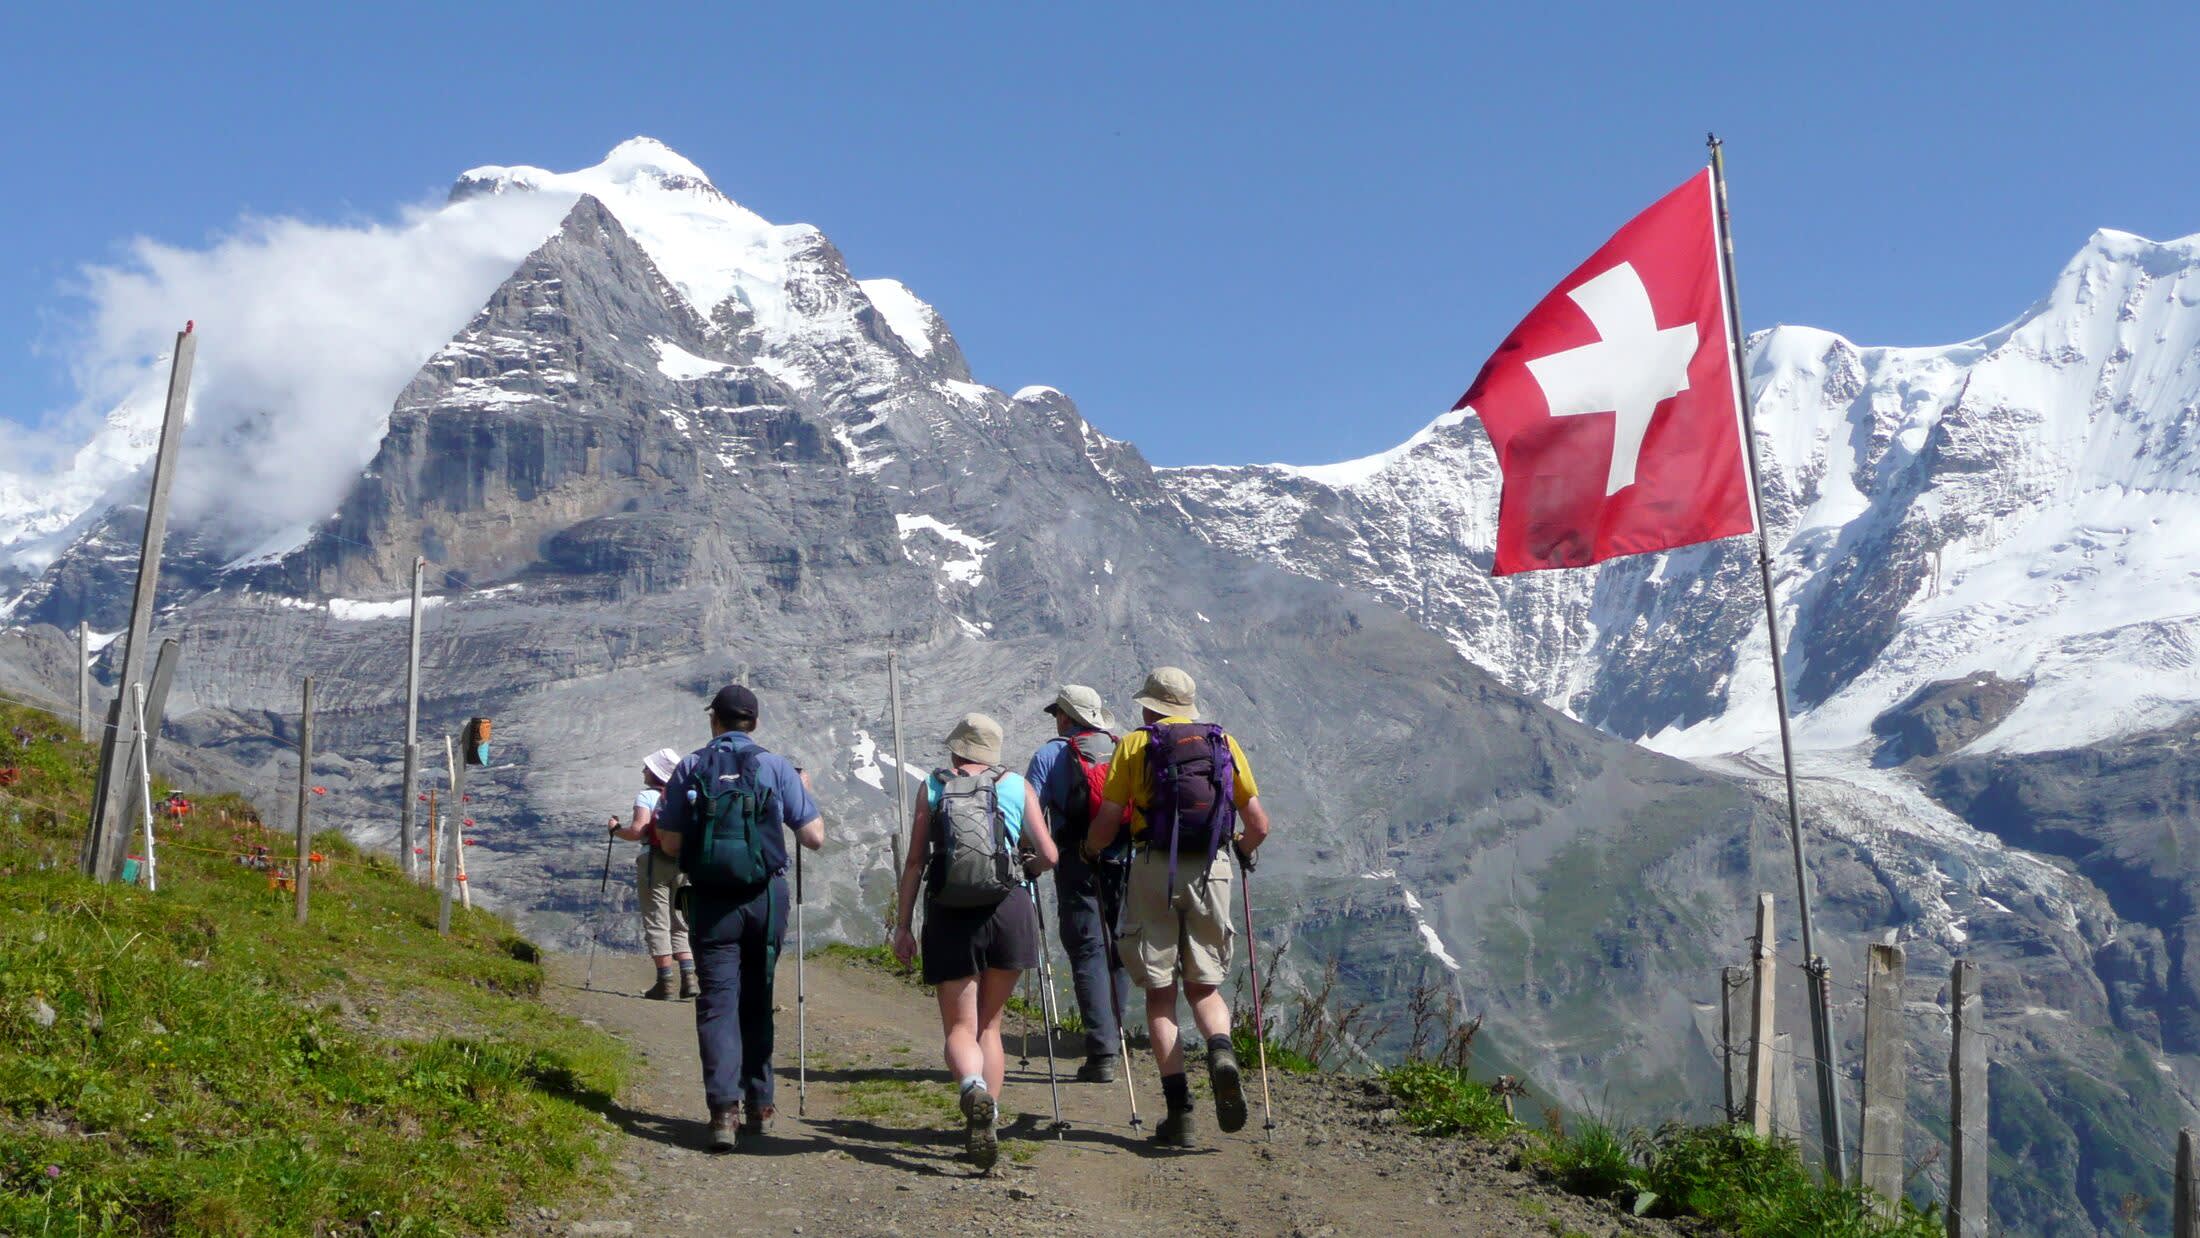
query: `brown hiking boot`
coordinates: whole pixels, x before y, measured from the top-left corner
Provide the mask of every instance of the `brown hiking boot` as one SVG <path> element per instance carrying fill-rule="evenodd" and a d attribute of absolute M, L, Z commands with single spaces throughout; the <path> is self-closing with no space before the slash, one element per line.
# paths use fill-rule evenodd
<path fill-rule="evenodd" d="M 748 1106 L 741 1130 L 742 1135 L 760 1137 L 767 1134 L 776 1111 L 773 1105 L 756 1105 L 752 1103 Z"/>
<path fill-rule="evenodd" d="M 678 997 L 682 1000 L 691 1000 L 698 997 L 701 991 L 697 974 L 693 969 L 681 971 Z"/>
<path fill-rule="evenodd" d="M 709 1132 L 709 1150 L 714 1153 L 730 1153 L 736 1149 L 741 1130 L 737 1105 L 713 1109 Z"/>
<path fill-rule="evenodd" d="M 1158 1123 L 1151 1140 L 1159 1146 L 1183 1149 L 1196 1147 L 1193 1134 L 1192 1109 L 1172 1110 Z"/>
<path fill-rule="evenodd" d="M 675 995 L 675 979 L 669 974 L 660 974 L 655 983 L 641 996 L 650 1000 L 671 1000 Z"/>
<path fill-rule="evenodd" d="M 1216 1048 L 1209 1052 L 1209 1075 L 1214 1096 L 1218 1126 L 1225 1134 L 1242 1130 L 1248 1119 L 1248 1106 L 1243 1092 L 1240 1066 L 1233 1048 Z"/>

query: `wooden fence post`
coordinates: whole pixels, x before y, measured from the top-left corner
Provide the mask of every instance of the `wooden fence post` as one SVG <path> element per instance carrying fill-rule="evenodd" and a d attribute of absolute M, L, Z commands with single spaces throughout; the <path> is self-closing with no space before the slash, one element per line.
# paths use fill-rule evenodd
<path fill-rule="evenodd" d="M 1775 1074 L 1775 1017 L 1774 995 L 1776 978 L 1773 929 L 1773 895 L 1760 893 L 1753 949 L 1754 974 L 1747 1102 L 1751 1129 L 1762 1138 L 1773 1134 L 1773 1085 Z"/>
<path fill-rule="evenodd" d="M 1877 1193 L 1882 1214 L 1892 1218 L 1903 1189 L 1903 1128 L 1906 1118 L 1906 1048 L 1902 1012 L 1905 959 L 1900 946 L 1870 945 L 1866 963 L 1865 1037 L 1863 1055 L 1864 1086 L 1859 1184 Z"/>
<path fill-rule="evenodd" d="M 306 677 L 303 684 L 300 730 L 296 820 L 296 860 L 294 872 L 295 912 L 297 923 L 306 923 L 308 918 L 311 857 L 310 834 L 308 820 L 310 770 L 312 754 L 312 677 Z"/>
<path fill-rule="evenodd" d="M 1985 1238 L 1989 1231 L 1988 1190 L 1988 1064 L 1982 1026 L 1984 1011 L 1976 965 L 1959 959 L 1951 967 L 1950 986 L 1951 1038 L 1951 1152 L 1947 1223 L 1948 1238 Z"/>
<path fill-rule="evenodd" d="M 1748 1091 L 1747 1056 L 1738 1039 L 1749 1020 L 1750 969 L 1742 966 L 1728 966 L 1721 969 L 1720 1027 L 1722 1076 L 1725 1120 L 1732 1125 L 1744 1120 L 1743 1102 Z"/>
<path fill-rule="evenodd" d="M 2173 1219 L 2172 1238 L 2200 1238 L 2200 1177 L 2196 1177 L 2195 1160 L 2195 1132 L 2189 1127 L 2179 1132 L 2175 1171 L 2175 1196 L 2173 1202 Z"/>

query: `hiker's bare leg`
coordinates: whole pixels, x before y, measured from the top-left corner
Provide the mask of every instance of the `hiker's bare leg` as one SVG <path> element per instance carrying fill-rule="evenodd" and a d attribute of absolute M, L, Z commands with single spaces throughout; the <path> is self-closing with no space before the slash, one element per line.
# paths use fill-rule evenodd
<path fill-rule="evenodd" d="M 974 976 L 940 983 L 936 994 L 943 1027 L 945 1064 L 954 1079 L 960 1080 L 985 1073 L 985 1056 L 978 1037 L 978 982 Z"/>
<path fill-rule="evenodd" d="M 1203 1038 L 1229 1034 L 1231 1029 L 1229 1004 L 1220 995 L 1219 986 L 1184 984 L 1185 999 L 1190 1003 L 1195 1023 Z"/>
<path fill-rule="evenodd" d="M 1177 1025 L 1178 985 L 1171 984 L 1163 987 L 1148 989 L 1146 993 L 1146 1018 L 1153 1051 L 1160 1072 L 1163 1076 L 1184 1073 L 1184 1065 Z"/>
<path fill-rule="evenodd" d="M 978 1012 L 979 1042 L 983 1052 L 983 1074 L 989 1093 L 996 1097 L 1001 1095 L 1005 1073 L 1005 1051 L 1002 1039 L 1003 1014 L 1009 997 L 1014 993 L 1022 973 L 1015 970 L 991 969 L 983 973 L 978 982 Z"/>

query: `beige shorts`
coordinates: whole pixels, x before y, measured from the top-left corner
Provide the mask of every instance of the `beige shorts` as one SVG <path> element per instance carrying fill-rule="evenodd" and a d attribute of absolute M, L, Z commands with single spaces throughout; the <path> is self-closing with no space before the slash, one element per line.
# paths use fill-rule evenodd
<path fill-rule="evenodd" d="M 1165 849 L 1142 852 L 1130 865 L 1117 949 L 1131 983 L 1147 990 L 1178 983 L 1218 987 L 1227 977 L 1235 934 L 1231 919 L 1234 874 L 1228 850 L 1219 852 L 1202 879 L 1199 854 L 1179 855 L 1175 899 L 1169 898 L 1169 858 Z"/>
<path fill-rule="evenodd" d="M 640 907 L 645 947 L 652 956 L 684 955 L 691 952 L 686 919 L 676 907 L 675 893 L 685 882 L 674 861 L 645 846 L 636 863 L 637 894 Z"/>

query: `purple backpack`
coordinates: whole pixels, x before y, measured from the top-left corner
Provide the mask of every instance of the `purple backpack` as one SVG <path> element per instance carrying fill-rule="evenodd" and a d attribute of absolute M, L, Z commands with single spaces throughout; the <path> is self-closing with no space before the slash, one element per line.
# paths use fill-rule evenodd
<path fill-rule="evenodd" d="M 1169 847 L 1169 891 L 1174 898 L 1179 850 L 1203 851 L 1206 865 L 1211 865 L 1224 842 L 1235 834 L 1235 761 L 1225 731 L 1212 723 L 1154 723 L 1141 728 L 1149 740 L 1145 757 L 1150 799 L 1144 814 L 1148 847 Z"/>

